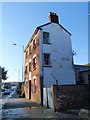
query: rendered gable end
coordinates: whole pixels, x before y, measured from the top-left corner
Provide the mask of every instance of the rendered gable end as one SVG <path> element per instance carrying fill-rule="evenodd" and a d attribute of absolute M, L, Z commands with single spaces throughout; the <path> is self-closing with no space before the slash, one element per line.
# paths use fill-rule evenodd
<path fill-rule="evenodd" d="M 71 39 L 71 35 L 66 32 L 60 25 L 55 23 L 51 23 L 51 24 L 41 27 L 42 30 L 39 31 L 41 31 L 40 38 L 42 39 L 39 39 L 41 44 L 40 47 L 40 48 L 42 52 L 40 52 L 41 59 L 40 63 L 42 64 L 40 70 L 42 74 L 43 72 L 44 83 L 44 87 L 49 87 L 53 84 L 56 84 L 56 81 L 58 81 L 58 84 L 75 84 L 75 75 L 73 66 L 72 61 L 72 50 Z M 50 67 L 48 67 L 44 66 L 43 61 L 43 54 L 46 53 L 50 53 L 51 58 L 49 59 L 51 59 L 51 63 Z M 43 44 L 43 32 L 48 32 L 49 34 L 50 44 Z M 43 70 L 42 72 L 42 68 L 43 66 Z"/>

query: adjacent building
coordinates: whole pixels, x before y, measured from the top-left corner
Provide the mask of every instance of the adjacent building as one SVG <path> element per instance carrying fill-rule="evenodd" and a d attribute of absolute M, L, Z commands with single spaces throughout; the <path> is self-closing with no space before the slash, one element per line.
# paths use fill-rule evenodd
<path fill-rule="evenodd" d="M 76 84 L 90 84 L 90 62 L 89 64 L 83 65 L 74 65 L 75 71 L 76 80 Z"/>
<path fill-rule="evenodd" d="M 39 103 L 42 103 L 43 99 L 43 88 L 48 88 L 52 86 L 53 84 L 66 85 L 75 84 L 75 73 L 73 63 L 72 49 L 71 40 L 71 33 L 67 30 L 60 24 L 59 23 L 59 18 L 57 14 L 55 13 L 50 12 L 49 17 L 49 22 L 47 23 L 37 27 L 34 32 L 25 48 L 24 53 L 24 70 L 25 68 L 24 77 L 24 86 L 25 94 L 26 98 L 30 99 Z"/>

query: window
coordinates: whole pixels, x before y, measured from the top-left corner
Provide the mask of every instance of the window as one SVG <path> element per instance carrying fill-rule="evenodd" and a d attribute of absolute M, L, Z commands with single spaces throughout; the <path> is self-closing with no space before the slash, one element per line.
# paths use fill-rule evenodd
<path fill-rule="evenodd" d="M 37 48 L 36 47 L 36 39 L 34 39 L 33 42 L 33 49 Z"/>
<path fill-rule="evenodd" d="M 29 71 L 31 71 L 31 61 L 29 64 Z"/>
<path fill-rule="evenodd" d="M 29 47 L 29 56 L 31 53 L 31 44 Z"/>
<path fill-rule="evenodd" d="M 26 58 L 28 58 L 28 49 L 26 52 Z"/>
<path fill-rule="evenodd" d="M 26 66 L 25 71 L 26 74 L 28 71 L 28 66 Z"/>
<path fill-rule="evenodd" d="M 47 44 L 50 43 L 49 38 L 49 33 L 47 32 L 43 32 L 43 43 Z"/>
<path fill-rule="evenodd" d="M 50 65 L 51 64 L 50 61 L 50 54 L 48 53 L 44 53 L 44 65 Z"/>
<path fill-rule="evenodd" d="M 28 91 L 28 80 L 26 78 L 26 94 Z"/>
<path fill-rule="evenodd" d="M 34 79 L 34 95 L 36 92 L 36 79 Z"/>
<path fill-rule="evenodd" d="M 33 60 L 33 69 L 36 69 L 36 57 L 34 57 Z"/>

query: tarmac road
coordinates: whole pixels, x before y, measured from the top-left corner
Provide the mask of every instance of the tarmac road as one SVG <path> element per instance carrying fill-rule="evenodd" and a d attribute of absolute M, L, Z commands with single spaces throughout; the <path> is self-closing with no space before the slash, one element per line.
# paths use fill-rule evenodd
<path fill-rule="evenodd" d="M 24 98 L 19 98 L 17 94 L 15 93 L 10 97 L 12 98 L 9 98 L 5 104 L 5 105 L 2 111 L 2 120 L 15 120 L 13 119 L 17 120 L 22 119 L 20 120 L 25 120 L 33 118 L 53 118 L 53 120 L 59 119 L 62 120 L 68 120 L 66 119 L 71 120 L 89 120 L 88 118 L 88 114 L 86 114 L 87 111 L 83 113 L 86 113 L 84 114 L 79 114 L 79 111 L 75 112 L 68 113 L 58 112 L 60 113 L 56 112 L 52 112 L 54 111 L 52 109 L 48 109 L 44 107 L 43 107 L 36 103 L 30 100 L 28 100 Z"/>

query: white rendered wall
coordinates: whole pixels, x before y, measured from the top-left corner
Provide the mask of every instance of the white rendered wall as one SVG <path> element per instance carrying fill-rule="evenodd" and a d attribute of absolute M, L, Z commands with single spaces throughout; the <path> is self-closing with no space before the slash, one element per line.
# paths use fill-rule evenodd
<path fill-rule="evenodd" d="M 43 53 L 50 53 L 51 55 L 51 66 L 53 67 L 43 67 L 44 84 L 44 87 L 50 87 L 51 85 L 56 83 L 55 77 L 57 79 L 59 84 L 75 84 L 75 75 L 72 63 L 72 51 L 71 40 L 71 36 L 57 24 L 53 23 L 52 24 L 42 27 L 42 29 L 40 35 L 40 61 L 41 59 L 40 63 L 43 64 L 42 62 L 43 58 Z M 50 43 L 52 44 L 43 44 L 42 42 L 43 40 L 42 35 L 43 31 L 45 32 L 49 32 L 50 34 Z M 40 68 L 41 70 L 41 74 L 42 72 L 42 68 Z M 42 43 L 42 47 L 41 45 Z M 43 66 L 42 64 L 41 66 Z"/>

